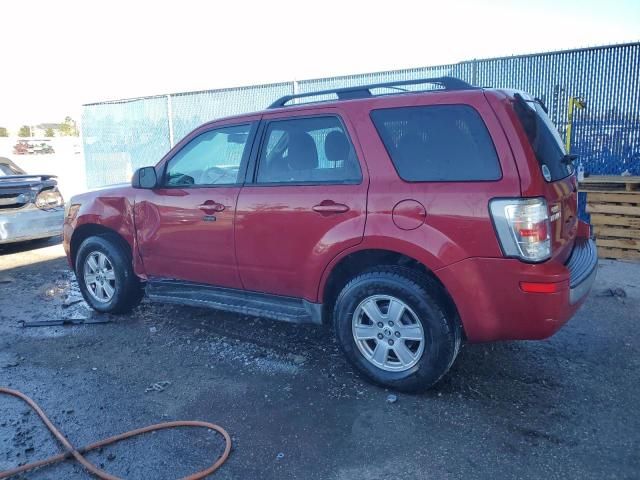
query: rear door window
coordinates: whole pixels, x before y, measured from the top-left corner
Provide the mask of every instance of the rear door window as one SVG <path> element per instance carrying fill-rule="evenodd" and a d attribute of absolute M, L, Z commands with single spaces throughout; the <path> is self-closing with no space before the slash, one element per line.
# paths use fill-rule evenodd
<path fill-rule="evenodd" d="M 518 93 L 514 95 L 515 100 L 514 107 L 538 161 L 548 181 L 555 181 L 566 177 L 571 174 L 573 170 L 563 143 L 558 131 L 545 111 L 540 101 L 532 98 L 525 94 Z"/>
<path fill-rule="evenodd" d="M 296 118 L 270 121 L 267 126 L 258 164 L 257 183 L 279 184 L 283 183 L 304 184 L 333 183 L 359 183 L 362 178 L 359 162 L 352 144 L 340 119 L 334 116 Z"/>
<path fill-rule="evenodd" d="M 399 175 L 403 180 L 412 182 L 439 181 L 489 181 L 501 179 L 501 170 L 496 151 L 489 133 L 482 119 L 475 109 L 466 105 L 433 105 L 428 106 L 404 107 L 374 110 L 370 113 L 374 124 Z"/>

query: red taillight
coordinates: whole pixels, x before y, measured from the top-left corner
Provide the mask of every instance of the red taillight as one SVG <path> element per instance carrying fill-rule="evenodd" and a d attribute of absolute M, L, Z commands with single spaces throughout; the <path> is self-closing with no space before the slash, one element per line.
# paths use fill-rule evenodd
<path fill-rule="evenodd" d="M 495 199 L 490 202 L 490 209 L 502 248 L 506 255 L 518 257 L 527 261 L 543 261 L 551 257 L 551 248 L 549 218 L 545 198 L 517 198 L 515 199 Z"/>
<path fill-rule="evenodd" d="M 547 239 L 548 230 L 547 229 L 547 220 L 536 223 L 533 227 L 529 224 L 525 224 L 526 226 L 522 227 L 519 225 L 515 225 L 516 233 L 522 237 L 526 237 L 534 241 L 543 241 Z"/>
<path fill-rule="evenodd" d="M 566 282 L 547 283 L 537 282 L 520 282 L 520 287 L 524 292 L 531 293 L 555 293 L 561 291 L 564 287 Z"/>

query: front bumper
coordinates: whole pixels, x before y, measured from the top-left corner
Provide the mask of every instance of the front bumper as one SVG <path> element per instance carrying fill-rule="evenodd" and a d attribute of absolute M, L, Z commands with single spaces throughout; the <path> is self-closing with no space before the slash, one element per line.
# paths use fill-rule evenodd
<path fill-rule="evenodd" d="M 44 210 L 38 208 L 33 205 L 29 205 L 15 210 L 9 209 L 0 210 L 0 244 L 18 242 L 50 237 L 62 234 L 62 227 L 64 219 L 64 208 L 62 207 Z"/>
<path fill-rule="evenodd" d="M 597 269 L 597 252 L 594 241 L 585 237 L 578 237 L 571 255 L 566 264 L 551 260 L 540 264 L 527 264 L 514 259 L 496 258 L 470 258 L 444 268 L 436 272 L 454 300 L 462 321 L 467 339 L 471 342 L 483 342 L 499 340 L 530 340 L 547 338 L 559 330 L 575 313 L 585 300 L 595 280 Z M 521 282 L 546 283 L 556 284 L 557 291 L 550 293 L 535 293 L 522 291 Z"/>

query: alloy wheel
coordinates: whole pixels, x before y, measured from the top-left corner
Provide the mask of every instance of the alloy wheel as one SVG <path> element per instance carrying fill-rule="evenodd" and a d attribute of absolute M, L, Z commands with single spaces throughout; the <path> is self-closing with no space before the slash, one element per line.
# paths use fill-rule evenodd
<path fill-rule="evenodd" d="M 353 314 L 352 323 L 352 331 L 354 340 L 363 356 L 372 364 L 386 371 L 397 372 L 405 371 L 413 367 L 420 359 L 424 351 L 425 341 L 425 334 L 419 318 L 411 308 L 403 301 L 395 297 L 387 295 L 374 295 L 366 298 L 360 303 Z"/>
<path fill-rule="evenodd" d="M 114 268 L 110 259 L 103 252 L 97 251 L 93 251 L 85 258 L 83 270 L 85 285 L 89 294 L 96 300 L 103 303 L 109 302 L 114 297 L 116 286 L 116 280 Z"/>

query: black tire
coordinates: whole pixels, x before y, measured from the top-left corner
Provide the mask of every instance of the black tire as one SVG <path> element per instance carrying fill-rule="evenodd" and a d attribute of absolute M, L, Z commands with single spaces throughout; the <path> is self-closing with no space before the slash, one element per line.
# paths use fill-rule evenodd
<path fill-rule="evenodd" d="M 114 234 L 104 234 L 85 239 L 80 246 L 76 257 L 75 270 L 78 283 L 84 299 L 93 309 L 100 312 L 117 314 L 129 312 L 141 302 L 144 292 L 143 287 L 139 279 L 133 272 L 132 260 L 130 252 L 122 239 Z M 109 301 L 103 302 L 98 301 L 88 290 L 85 280 L 84 266 L 88 256 L 96 252 L 101 252 L 106 256 L 112 265 L 115 279 L 115 291 Z"/>
<path fill-rule="evenodd" d="M 462 330 L 456 313 L 447 301 L 441 286 L 428 277 L 408 268 L 397 266 L 381 266 L 363 273 L 354 278 L 343 288 L 336 301 L 333 314 L 333 321 L 338 341 L 345 355 L 358 371 L 375 383 L 395 390 L 407 392 L 417 392 L 426 390 L 438 382 L 450 368 L 458 353 L 462 337 Z M 352 331 L 352 321 L 354 313 L 362 301 L 374 295 L 389 295 L 401 300 L 417 315 L 424 331 L 424 349 L 420 358 L 415 365 L 404 371 L 387 371 L 371 363 L 359 349 Z"/>

